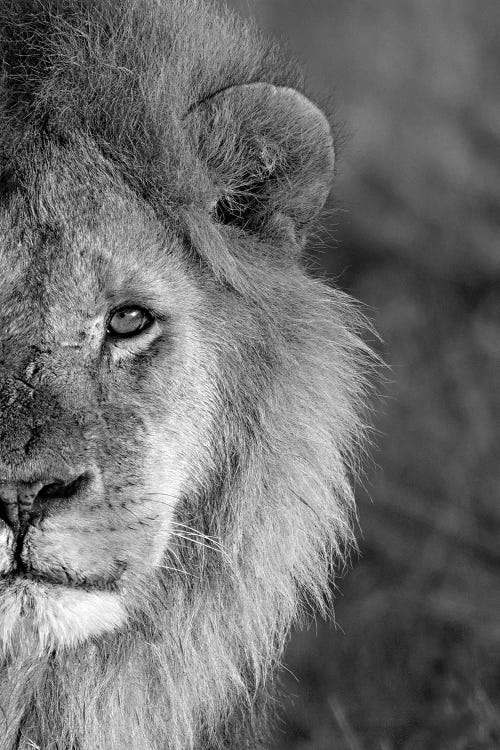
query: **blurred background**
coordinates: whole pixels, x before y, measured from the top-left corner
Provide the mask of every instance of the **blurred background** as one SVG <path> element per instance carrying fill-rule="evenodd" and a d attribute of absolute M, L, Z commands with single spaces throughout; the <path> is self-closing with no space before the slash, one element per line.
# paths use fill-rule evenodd
<path fill-rule="evenodd" d="M 477 750 L 500 748 L 500 30 L 499 0 L 233 0 L 229 3 L 283 40 L 308 68 L 312 91 L 328 104 L 329 94 L 339 117 L 346 121 L 349 137 L 341 155 L 333 209 L 324 222 L 323 249 L 314 253 L 314 264 L 366 305 L 383 342 L 378 348 L 390 366 L 383 400 L 377 404 L 374 464 L 368 466 L 365 487 L 358 487 L 360 558 L 338 583 L 335 626 L 321 622 L 291 638 L 283 680 L 286 694 L 274 750 Z"/>

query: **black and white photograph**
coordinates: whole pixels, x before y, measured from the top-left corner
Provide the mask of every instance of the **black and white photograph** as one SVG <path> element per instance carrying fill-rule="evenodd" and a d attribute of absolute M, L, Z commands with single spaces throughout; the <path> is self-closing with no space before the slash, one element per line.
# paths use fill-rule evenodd
<path fill-rule="evenodd" d="M 135 0 L 0 0 L 0 750 L 500 750 L 500 4 L 496 0 Z"/>

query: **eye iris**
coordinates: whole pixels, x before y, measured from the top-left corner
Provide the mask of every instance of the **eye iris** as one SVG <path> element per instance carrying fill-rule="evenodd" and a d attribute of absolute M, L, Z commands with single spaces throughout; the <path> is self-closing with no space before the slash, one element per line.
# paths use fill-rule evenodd
<path fill-rule="evenodd" d="M 127 308 L 117 311 L 112 317 L 109 324 L 109 330 L 112 334 L 125 336 L 140 332 L 150 321 L 150 317 L 145 310 L 138 308 Z"/>

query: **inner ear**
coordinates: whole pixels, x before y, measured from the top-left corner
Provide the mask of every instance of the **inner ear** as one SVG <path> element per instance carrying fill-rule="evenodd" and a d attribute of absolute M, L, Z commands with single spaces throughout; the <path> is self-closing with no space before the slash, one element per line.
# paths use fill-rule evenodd
<path fill-rule="evenodd" d="M 229 193 L 222 192 L 211 208 L 211 214 L 217 223 L 240 228 L 246 231 L 253 231 L 265 220 L 269 204 L 270 185 L 268 180 L 264 179 L 256 180 L 255 175 L 249 174 L 245 184 L 241 185 L 239 190 Z"/>
<path fill-rule="evenodd" d="M 334 153 L 333 140 L 328 121 L 320 109 L 296 90 L 263 83 L 252 83 L 228 88 L 205 99 L 189 113 L 189 122 L 199 156 L 206 166 L 218 197 L 210 209 L 216 221 L 251 231 L 261 231 L 269 217 L 277 213 L 285 215 L 292 221 L 298 231 L 305 229 L 321 210 L 328 195 L 334 172 Z"/>
<path fill-rule="evenodd" d="M 239 226 L 245 228 L 251 223 L 251 207 L 243 201 L 229 197 L 231 196 L 222 195 L 216 202 L 212 208 L 211 213 L 216 222 L 227 225 Z"/>

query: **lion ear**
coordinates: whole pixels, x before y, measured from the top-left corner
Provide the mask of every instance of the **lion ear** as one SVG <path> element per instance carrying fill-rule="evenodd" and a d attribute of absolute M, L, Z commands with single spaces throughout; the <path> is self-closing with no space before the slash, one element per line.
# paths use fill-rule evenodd
<path fill-rule="evenodd" d="M 190 112 L 189 119 L 199 155 L 206 167 L 215 190 L 216 198 L 211 207 L 218 222 L 239 226 L 247 231 L 264 232 L 270 219 L 279 215 L 291 221 L 298 236 L 304 236 L 308 226 L 317 215 L 327 199 L 334 173 L 334 145 L 329 123 L 321 110 L 303 95 L 294 89 L 263 83 L 254 83 L 227 88 L 206 98 Z"/>

